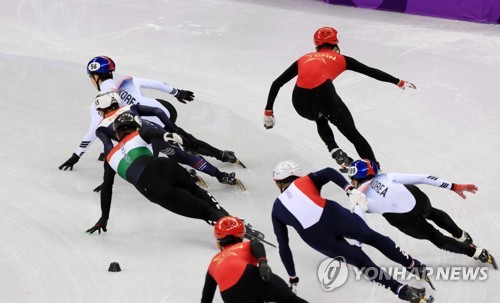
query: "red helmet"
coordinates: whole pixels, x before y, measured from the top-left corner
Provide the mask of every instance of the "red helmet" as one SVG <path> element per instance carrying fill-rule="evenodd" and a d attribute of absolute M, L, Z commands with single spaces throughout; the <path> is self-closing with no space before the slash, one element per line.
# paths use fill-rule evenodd
<path fill-rule="evenodd" d="M 232 216 L 226 216 L 219 219 L 216 223 L 214 229 L 214 234 L 216 239 L 219 240 L 223 239 L 228 236 L 233 236 L 242 239 L 245 234 L 245 226 L 243 222 L 239 218 Z"/>
<path fill-rule="evenodd" d="M 337 31 L 334 28 L 330 27 L 320 27 L 314 34 L 314 42 L 316 47 L 318 47 L 326 43 L 333 45 L 335 45 L 339 43 Z"/>

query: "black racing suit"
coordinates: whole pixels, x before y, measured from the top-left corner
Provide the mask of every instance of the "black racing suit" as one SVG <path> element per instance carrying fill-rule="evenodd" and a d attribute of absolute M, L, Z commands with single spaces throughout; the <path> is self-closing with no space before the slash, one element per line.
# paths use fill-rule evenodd
<path fill-rule="evenodd" d="M 198 186 L 188 172 L 173 160 L 168 158 L 161 158 L 153 156 L 141 156 L 134 161 L 127 171 L 127 181 L 133 184 L 137 190 L 149 200 L 177 214 L 187 217 L 201 219 L 206 221 L 210 224 L 214 224 L 218 219 L 229 214 L 218 203 L 212 195 Z M 102 216 L 107 219 L 109 216 L 112 194 L 112 189 L 116 173 L 105 160 L 103 182 L 101 190 L 101 204 Z M 146 128 L 139 131 L 141 138 L 148 143 L 154 143 L 155 140 L 162 140 L 164 131 L 152 128 Z"/>
<path fill-rule="evenodd" d="M 366 139 L 362 136 L 356 128 L 353 118 L 349 110 L 336 91 L 332 81 L 328 80 L 322 84 L 312 89 L 301 88 L 295 85 L 292 96 L 293 105 L 299 115 L 305 118 L 316 122 L 318 133 L 330 151 L 338 146 L 334 138 L 334 135 L 328 124 L 328 121 L 337 127 L 340 132 L 355 146 L 357 152 L 360 157 L 376 161 L 373 151 Z M 378 69 L 367 66 L 348 56 L 344 56 L 346 63 L 346 70 L 351 70 L 363 74 L 381 81 L 397 84 L 400 80 Z M 272 110 L 275 99 L 281 87 L 299 74 L 297 60 L 282 74 L 273 82 L 269 94 L 266 106 L 266 110 Z"/>

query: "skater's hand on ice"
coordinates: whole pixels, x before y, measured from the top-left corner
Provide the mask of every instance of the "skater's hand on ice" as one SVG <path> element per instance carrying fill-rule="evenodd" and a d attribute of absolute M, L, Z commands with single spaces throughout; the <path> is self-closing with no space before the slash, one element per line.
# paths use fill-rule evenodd
<path fill-rule="evenodd" d="M 104 217 L 101 217 L 95 225 L 91 228 L 86 231 L 87 233 L 92 234 L 97 230 L 100 235 L 102 229 L 103 232 L 107 232 L 107 223 L 108 219 Z"/>
<path fill-rule="evenodd" d="M 71 157 L 61 165 L 59 166 L 59 170 L 67 170 L 68 168 L 71 170 L 72 170 L 74 165 L 79 161 L 80 157 L 74 153 L 73 153 Z"/>
<path fill-rule="evenodd" d="M 263 121 L 264 123 L 264 127 L 267 129 L 272 129 L 275 124 L 275 118 L 273 112 L 273 110 L 265 110 L 264 115 Z"/>
<path fill-rule="evenodd" d="M 412 89 L 416 89 L 416 86 L 413 84 L 409 82 L 404 80 L 400 80 L 398 84 L 396 85 L 403 90 L 408 89 L 406 88 Z"/>
<path fill-rule="evenodd" d="M 259 272 L 261 279 L 265 282 L 269 281 L 272 277 L 272 271 L 268 264 L 266 259 L 260 259 L 259 262 Z"/>
<path fill-rule="evenodd" d="M 464 193 L 465 191 L 468 192 L 475 194 L 478 189 L 474 184 L 457 184 L 453 183 L 452 186 L 452 190 L 455 192 L 464 199 L 466 199 L 466 197 Z"/>
<path fill-rule="evenodd" d="M 297 288 L 299 280 L 299 278 L 297 277 L 290 277 L 289 280 L 290 286 L 289 286 L 293 293 L 296 294 L 297 294 Z"/>
<path fill-rule="evenodd" d="M 359 205 L 364 212 L 367 212 L 368 208 L 368 202 L 365 194 L 360 191 L 356 189 L 352 189 L 349 196 L 349 204 L 351 212 L 354 212 L 356 205 Z"/>
<path fill-rule="evenodd" d="M 97 193 L 101 191 L 102 189 L 103 184 L 101 184 L 92 190 L 94 191 L 92 192 L 96 192 Z"/>

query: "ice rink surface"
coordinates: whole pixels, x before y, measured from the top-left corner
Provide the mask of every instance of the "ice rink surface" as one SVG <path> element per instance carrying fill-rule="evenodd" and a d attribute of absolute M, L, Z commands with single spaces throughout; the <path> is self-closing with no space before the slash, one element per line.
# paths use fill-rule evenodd
<path fill-rule="evenodd" d="M 169 99 L 179 111 L 178 125 L 218 147 L 233 150 L 249 169 L 208 159 L 222 170 L 236 172 L 249 189 L 245 193 L 205 176 L 212 193 L 229 212 L 245 218 L 275 242 L 270 217 L 271 206 L 278 193 L 271 178 L 272 169 L 281 160 L 292 159 L 309 171 L 336 165 L 317 134 L 314 123 L 300 118 L 291 105 L 292 81 L 282 88 L 275 104 L 276 128 L 264 130 L 262 116 L 271 82 L 302 54 L 313 51 L 312 34 L 319 27 L 330 24 L 340 32 L 342 53 L 415 84 L 418 90 L 408 92 L 353 72 L 346 72 L 334 82 L 353 115 L 358 128 L 371 144 L 385 172 L 428 173 L 453 182 L 477 184 L 479 192 L 464 200 L 451 191 L 421 185 L 435 206 L 448 212 L 475 240 L 500 258 L 498 163 L 500 129 L 498 89 L 500 74 L 500 26 L 488 25 L 329 5 L 316 0 L 265 1 L 193 0 L 136 1 L 19 0 L 0 3 L 0 77 L 2 84 L 0 179 L 0 302 L 19 303 L 123 303 L 198 302 L 210 258 L 217 252 L 211 229 L 205 222 L 179 217 L 147 201 L 131 186 L 117 177 L 107 234 L 89 236 L 83 232 L 100 218 L 99 195 L 91 191 L 102 181 L 102 162 L 96 161 L 102 145 L 96 141 L 72 171 L 60 171 L 56 168 L 69 158 L 88 129 L 88 109 L 96 93 L 85 73 L 86 63 L 97 54 L 111 56 L 117 64 L 117 74 L 162 80 L 176 87 L 195 91 L 196 101 L 185 105 L 164 94 L 145 90 L 147 95 Z M 308 247 L 291 230 L 291 243 L 300 280 L 299 295 L 312 302 L 399 302 L 391 292 L 368 282 L 351 280 L 331 293 L 322 290 L 316 275 L 318 265 L 326 258 Z M 430 266 L 481 266 L 480 262 L 436 249 L 430 242 L 415 240 L 402 234 L 377 215 L 367 215 L 370 226 L 394 239 L 404 250 Z M 500 302 L 500 273 L 489 269 L 487 281 L 436 281 L 435 302 Z M 273 272 L 288 279 L 276 249 L 267 249 Z M 347 206 L 347 196 L 332 184 L 324 190 L 325 196 Z M 395 265 L 372 247 L 363 247 L 376 263 L 385 267 Z M 337 134 L 339 145 L 351 155 L 356 155 L 353 145 Z M 106 270 L 110 262 L 119 262 L 123 272 L 111 273 Z M 412 285 L 422 287 L 424 282 L 411 280 Z"/>

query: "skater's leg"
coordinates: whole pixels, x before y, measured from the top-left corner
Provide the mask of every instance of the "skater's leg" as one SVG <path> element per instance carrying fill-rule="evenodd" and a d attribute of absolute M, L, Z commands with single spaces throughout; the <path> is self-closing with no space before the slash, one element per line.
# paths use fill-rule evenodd
<path fill-rule="evenodd" d="M 206 221 L 210 224 L 214 223 L 221 217 L 227 215 L 227 212 L 221 208 L 215 207 L 213 202 L 198 198 L 193 192 L 199 195 L 203 192 L 198 192 L 198 187 L 194 182 L 189 173 L 172 159 L 164 158 L 157 158 L 148 163 L 136 185 L 137 189 L 152 202 L 157 204 L 177 214 L 188 217 L 201 219 Z"/>
<path fill-rule="evenodd" d="M 416 212 L 426 218 L 434 222 L 435 224 L 449 232 L 452 236 L 456 238 L 460 238 L 463 232 L 461 228 L 460 229 L 447 213 L 441 210 L 433 208 L 427 195 L 416 186 L 414 185 L 405 185 L 405 186 L 415 198 L 416 204 L 415 209 L 411 212 Z"/>
<path fill-rule="evenodd" d="M 430 241 L 439 248 L 445 250 L 456 253 L 464 254 L 472 257 L 476 249 L 471 247 L 466 243 L 460 242 L 453 238 L 445 236 L 426 220 L 428 219 L 433 220 L 437 225 L 445 229 L 454 235 L 458 235 L 458 237 L 462 236 L 462 231 L 452 220 L 447 214 L 431 206 L 429 198 L 416 185 L 405 185 L 415 199 L 415 206 L 410 212 L 402 214 L 390 213 L 384 215 L 390 224 L 396 227 L 406 234 L 418 239 L 425 239 Z"/>
<path fill-rule="evenodd" d="M 389 223 L 397 228 L 404 233 L 416 239 L 425 239 L 431 241 L 436 246 L 441 249 L 452 252 L 466 255 L 472 257 L 477 250 L 464 243 L 460 242 L 453 238 L 445 236 L 441 233 L 422 216 L 414 212 L 411 212 L 403 214 L 388 213 L 383 215 Z"/>
<path fill-rule="evenodd" d="M 309 243 L 313 248 L 329 257 L 334 258 L 339 256 L 345 258 L 346 262 L 356 267 L 371 281 L 380 284 L 386 288 L 390 289 L 393 293 L 397 294 L 399 289 L 404 286 L 386 272 L 375 264 L 363 251 L 360 247 L 349 244 L 343 237 L 335 236 L 331 236 L 323 239 L 316 243 Z M 354 224 L 351 228 L 356 228 Z M 355 216 L 359 218 L 356 214 Z"/>
<path fill-rule="evenodd" d="M 191 150 L 199 154 L 216 158 L 219 157 L 222 152 L 220 149 L 218 149 L 203 141 L 198 139 L 191 134 L 187 132 L 181 128 L 178 128 L 178 133 L 182 136 L 188 140 L 188 145 L 187 147 Z"/>
<path fill-rule="evenodd" d="M 169 147 L 161 150 L 170 158 L 181 164 L 185 164 L 192 167 L 197 170 L 205 173 L 211 176 L 218 178 L 223 178 L 223 173 L 219 169 L 215 167 L 207 161 L 202 157 L 185 151 L 178 147 L 165 143 Z"/>
<path fill-rule="evenodd" d="M 212 194 L 198 186 L 194 186 L 190 191 L 193 195 L 199 199 L 203 200 L 207 203 L 213 208 L 220 212 L 225 216 L 229 215 L 229 214 L 218 202 Z"/>
<path fill-rule="evenodd" d="M 354 122 L 352 115 L 347 107 L 339 97 L 336 103 L 336 110 L 328 114 L 328 120 L 337 127 L 340 132 L 353 144 L 360 158 L 376 161 L 374 153 L 369 143 L 361 134 L 357 129 Z"/>
<path fill-rule="evenodd" d="M 434 208 L 432 208 L 431 214 L 427 217 L 430 221 L 431 219 L 435 224 L 449 232 L 452 236 L 456 238 L 460 238 L 462 236 L 463 230 L 459 227 L 457 225 L 447 213 L 441 210 Z"/>
<path fill-rule="evenodd" d="M 328 201 L 328 210 L 326 206 L 324 210 L 336 215 L 330 215 L 336 219 L 331 221 L 334 222 L 338 233 L 343 236 L 358 240 L 360 242 L 375 247 L 388 258 L 401 265 L 407 268 L 413 265 L 413 258 L 401 250 L 392 239 L 377 232 L 371 229 L 362 218 L 339 205 L 338 203 L 332 201 Z"/>
<path fill-rule="evenodd" d="M 335 140 L 333 132 L 330 127 L 330 126 L 326 117 L 322 116 L 322 117 L 315 121 L 317 126 L 317 131 L 319 135 L 328 148 L 328 151 L 332 151 L 334 148 L 338 148 L 338 146 Z"/>

